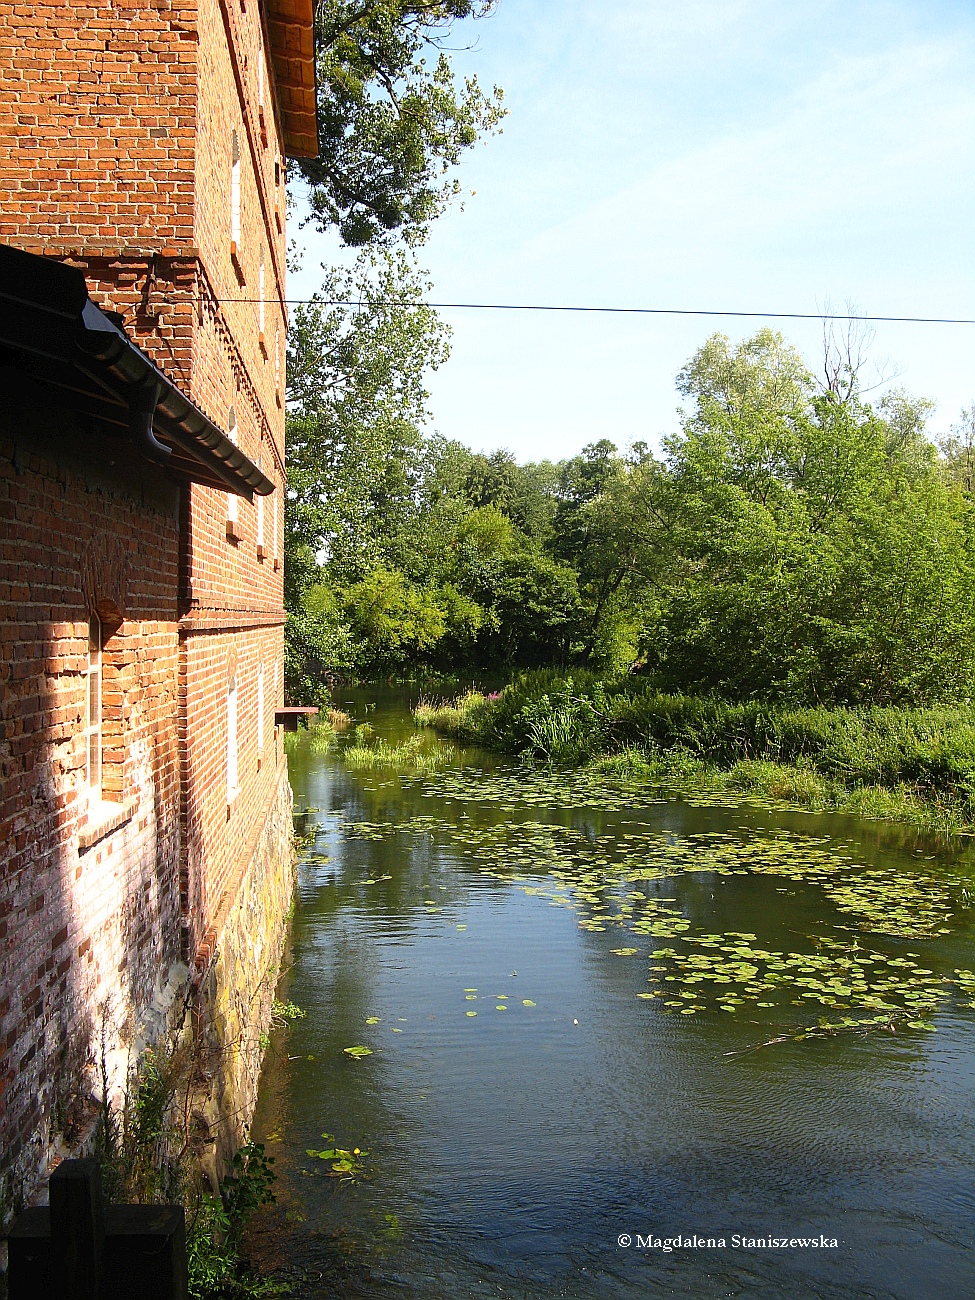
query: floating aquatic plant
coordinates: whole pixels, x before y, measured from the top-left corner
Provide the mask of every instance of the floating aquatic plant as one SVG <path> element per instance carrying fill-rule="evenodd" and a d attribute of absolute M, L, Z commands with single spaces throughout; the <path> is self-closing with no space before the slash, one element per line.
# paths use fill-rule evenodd
<path fill-rule="evenodd" d="M 852 1013 L 837 1020 L 822 1018 L 814 1025 L 801 1025 L 770 1042 L 902 1024 L 910 1028 L 931 1030 L 936 1027 L 927 1019 L 950 994 L 953 985 L 964 991 L 975 986 L 975 976 L 957 970 L 954 978 L 939 975 L 908 955 L 896 956 L 821 937 L 814 952 L 802 953 L 771 950 L 755 945 L 755 936 L 728 932 L 686 938 L 687 949 L 659 948 L 651 952 L 650 992 L 639 996 L 663 999 L 663 1006 L 675 1010 L 685 998 L 694 1012 L 716 1008 L 732 1013 L 749 1004 L 763 1009 L 817 1006 Z"/>
<path fill-rule="evenodd" d="M 480 826 L 472 815 L 460 822 L 422 814 L 396 822 L 345 822 L 346 837 L 380 841 L 395 835 L 430 838 L 461 857 L 473 871 L 522 890 L 527 895 L 574 912 L 580 929 L 596 935 L 614 929 L 649 941 L 653 952 L 649 989 L 636 995 L 686 1017 L 712 1011 L 747 1020 L 746 1014 L 792 1022 L 774 1041 L 901 1026 L 919 1031 L 934 1029 L 931 1017 L 955 988 L 975 1009 L 975 976 L 960 970 L 948 977 L 925 967 L 918 954 L 883 953 L 877 945 L 884 938 L 922 940 L 946 935 L 956 912 L 972 902 L 963 880 L 920 866 L 914 870 L 863 864 L 849 847 L 822 836 L 741 827 L 736 831 L 676 835 L 634 819 L 612 834 L 586 834 L 582 830 L 526 817 Z M 708 933 L 696 929 L 673 894 L 680 879 L 697 873 L 716 881 L 735 876 L 770 876 L 780 891 L 817 890 L 835 908 L 835 921 L 810 939 L 810 952 L 763 947 L 754 933 L 731 931 Z M 534 801 L 561 806 L 548 779 L 536 777 L 522 803 Z M 475 796 L 496 800 L 507 790 L 506 776 L 479 778 Z M 465 788 L 461 773 L 442 774 L 441 790 Z M 621 942 L 609 952 L 630 958 L 645 949 Z M 496 1009 L 507 1009 L 507 995 L 496 995 Z M 439 910 L 434 899 L 423 900 L 428 911 Z M 561 773 L 556 786 L 564 792 L 567 778 Z M 464 993 L 470 1003 L 478 994 L 472 988 Z M 813 1023 L 807 1018 L 810 1008 L 820 1013 Z"/>
<path fill-rule="evenodd" d="M 345 1149 L 330 1145 L 321 1150 L 307 1149 L 305 1153 L 309 1158 L 329 1162 L 328 1176 L 351 1182 L 359 1181 L 364 1169 L 364 1163 L 370 1152 L 356 1147 Z M 327 1143 L 334 1142 L 334 1136 L 325 1132 L 322 1136 Z"/>

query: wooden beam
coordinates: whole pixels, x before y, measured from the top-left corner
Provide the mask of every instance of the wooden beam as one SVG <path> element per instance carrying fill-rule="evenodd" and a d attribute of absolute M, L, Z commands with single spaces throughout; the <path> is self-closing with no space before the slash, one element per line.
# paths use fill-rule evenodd
<path fill-rule="evenodd" d="M 265 0 L 271 61 L 284 137 L 285 152 L 289 157 L 311 158 L 318 156 L 318 135 L 313 0 Z"/>
<path fill-rule="evenodd" d="M 301 718 L 317 715 L 320 710 L 316 707 L 300 707 L 296 706 L 280 708 L 275 711 L 275 724 L 283 726 L 285 731 L 296 731 Z"/>

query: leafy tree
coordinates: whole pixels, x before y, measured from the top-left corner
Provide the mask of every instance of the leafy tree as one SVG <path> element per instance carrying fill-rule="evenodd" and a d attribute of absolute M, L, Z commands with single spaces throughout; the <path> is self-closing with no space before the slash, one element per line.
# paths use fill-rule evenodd
<path fill-rule="evenodd" d="M 960 422 L 953 426 L 950 435 L 938 441 L 939 449 L 944 459 L 944 471 L 948 479 L 962 488 L 965 493 L 970 495 L 975 489 L 975 405 L 962 411 Z"/>
<path fill-rule="evenodd" d="M 330 270 L 321 293 L 297 308 L 289 335 L 288 384 L 289 541 L 325 553 L 359 576 L 377 559 L 378 539 L 389 531 L 390 518 L 411 497 L 426 412 L 425 371 L 440 366 L 448 354 L 448 332 L 434 311 L 420 302 L 425 286 L 420 274 L 403 253 L 363 254 L 352 271 Z M 357 302 L 355 307 L 335 304 L 334 299 Z"/>
<path fill-rule="evenodd" d="M 316 305 L 296 330 L 293 400 L 296 446 L 295 511 L 289 526 L 288 688 L 311 697 L 328 671 L 365 676 L 578 664 L 613 673 L 637 667 L 667 690 L 743 699 L 890 705 L 934 703 L 971 698 L 975 684 L 975 510 L 971 500 L 969 419 L 938 451 L 925 432 L 930 405 L 895 389 L 874 407 L 864 399 L 855 363 L 836 362 L 832 382 L 818 381 L 780 335 L 766 329 L 736 346 L 716 334 L 695 353 L 678 377 L 687 407 L 659 462 L 639 443 L 624 455 L 606 438 L 558 465 L 518 465 L 507 452 L 483 456 L 426 431 L 422 367 L 438 362 L 447 343 L 437 322 L 400 300 L 371 301 L 365 292 L 361 314 Z M 385 257 L 370 273 L 403 277 L 405 263 Z M 343 357 L 341 377 L 320 361 L 324 347 Z"/>
<path fill-rule="evenodd" d="M 559 475 L 558 468 L 548 461 L 520 466 L 509 452 L 500 450 L 487 455 L 472 455 L 465 485 L 465 494 L 474 507 L 495 506 L 506 514 L 521 531 L 536 541 L 545 542 L 549 539 L 556 508 L 556 487 Z"/>
<path fill-rule="evenodd" d="M 308 185 L 312 217 L 321 228 L 336 227 L 344 243 L 353 247 L 374 246 L 402 237 L 414 243 L 422 240 L 429 224 L 460 187 L 445 175 L 482 132 L 496 129 L 503 115 L 500 88 L 485 96 L 474 76 L 458 85 L 443 41 L 451 26 L 461 19 L 485 17 L 495 6 L 496 0 L 320 0 L 316 8 L 319 156 L 296 165 Z"/>
<path fill-rule="evenodd" d="M 923 429 L 929 406 L 895 393 L 875 412 L 848 383 L 840 394 L 816 390 L 799 357 L 769 330 L 731 351 L 722 336 L 713 337 L 681 373 L 682 391 L 694 401 L 681 433 L 667 443 L 675 552 L 682 558 L 656 626 L 645 629 L 646 654 L 663 681 L 682 690 L 710 691 L 736 698 L 759 696 L 803 701 L 904 703 L 959 698 L 975 667 L 966 629 L 973 627 L 971 520 L 960 495 L 947 486 Z"/>
<path fill-rule="evenodd" d="M 469 542 L 459 560 L 458 583 L 486 612 L 473 659 L 480 667 L 496 669 L 518 666 L 528 667 L 568 663 L 574 641 L 578 638 L 580 607 L 577 578 L 573 570 L 530 545 L 484 554 Z"/>

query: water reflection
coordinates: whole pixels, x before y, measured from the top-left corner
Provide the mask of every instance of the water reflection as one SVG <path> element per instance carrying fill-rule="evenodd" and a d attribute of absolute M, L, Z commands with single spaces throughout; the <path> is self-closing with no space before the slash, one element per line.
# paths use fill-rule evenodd
<path fill-rule="evenodd" d="M 580 831 L 590 840 L 631 831 L 635 820 L 680 838 L 693 833 L 791 830 L 855 844 L 858 861 L 931 870 L 932 846 L 904 831 L 794 813 L 660 804 L 633 813 L 509 808 L 430 795 L 383 772 L 347 772 L 336 755 L 314 755 L 305 746 L 291 761 L 297 805 L 321 832 L 301 872 L 286 995 L 308 1014 L 276 1042 L 265 1073 L 256 1128 L 277 1157 L 281 1203 L 262 1229 L 264 1258 L 294 1272 L 301 1296 L 704 1297 L 970 1297 L 975 1279 L 972 1013 L 956 998 L 937 1013 L 938 1030 L 783 1043 L 755 1053 L 728 1056 L 768 1034 L 762 1013 L 671 1015 L 636 994 L 647 989 L 647 954 L 658 942 L 611 926 L 602 932 L 579 929 L 577 912 L 482 872 L 451 836 L 392 834 L 376 840 L 348 836 L 347 823 L 399 821 L 430 814 L 460 829 L 538 820 Z M 753 932 L 767 949 L 808 950 L 812 928 L 842 921 L 817 886 L 772 877 L 702 873 L 628 885 L 649 899 L 672 898 L 696 930 Z M 933 970 L 975 966 L 971 924 L 958 912 L 947 936 L 884 946 L 920 952 Z M 328 1176 L 329 1165 L 306 1155 L 327 1133 L 341 1146 L 368 1149 L 367 1178 L 352 1186 Z M 394 744 L 412 732 L 405 697 L 392 695 L 367 720 Z M 746 1248 L 733 1238 L 820 1238 L 838 1240 L 838 1248 Z M 725 1239 L 724 1248 L 641 1249 L 636 1236 Z M 373 1048 L 370 1057 L 352 1061 L 342 1049 L 359 1044 Z M 547 877 L 528 867 L 533 885 Z"/>

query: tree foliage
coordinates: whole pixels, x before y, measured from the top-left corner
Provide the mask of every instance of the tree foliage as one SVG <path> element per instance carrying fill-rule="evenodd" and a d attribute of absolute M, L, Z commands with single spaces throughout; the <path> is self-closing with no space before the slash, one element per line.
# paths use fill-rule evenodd
<path fill-rule="evenodd" d="M 322 228 L 337 228 L 343 243 L 355 247 L 383 244 L 402 236 L 412 243 L 423 239 L 428 225 L 460 187 L 446 175 L 481 133 L 497 128 L 503 114 L 499 87 L 487 96 L 472 76 L 459 85 L 443 42 L 448 30 L 459 20 L 482 17 L 494 8 L 495 0 L 321 0 L 316 9 L 319 156 L 296 165 L 308 185 L 312 219 Z"/>
<path fill-rule="evenodd" d="M 925 433 L 931 405 L 895 389 L 873 406 L 859 388 L 856 366 L 835 369 L 833 383 L 818 380 L 780 335 L 765 329 L 735 347 L 720 334 L 706 340 L 677 377 L 686 405 L 679 430 L 665 441 L 659 460 L 640 443 L 623 455 L 605 438 L 564 462 L 520 465 L 507 453 L 480 455 L 426 432 L 420 366 L 439 362 L 446 343 L 438 323 L 386 298 L 356 318 L 321 307 L 308 310 L 295 337 L 297 449 L 296 509 L 289 523 L 291 686 L 299 695 L 327 669 L 362 676 L 578 664 L 602 671 L 635 669 L 670 691 L 801 704 L 923 704 L 971 699 L 975 677 L 975 519 L 972 508 L 972 413 L 937 447 Z M 307 383 L 306 345 L 321 355 L 322 339 L 351 358 L 342 384 Z M 313 649 L 294 650 L 301 631 Z"/>

